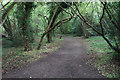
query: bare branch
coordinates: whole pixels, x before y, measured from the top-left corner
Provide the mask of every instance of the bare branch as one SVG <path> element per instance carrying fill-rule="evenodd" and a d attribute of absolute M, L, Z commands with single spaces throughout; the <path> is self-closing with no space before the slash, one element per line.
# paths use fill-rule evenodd
<path fill-rule="evenodd" d="M 72 16 L 72 14 L 66 11 L 60 4 L 56 2 L 57 5 L 65 12 L 71 16 Z"/>
<path fill-rule="evenodd" d="M 75 6 L 78 12 L 78 14 L 75 12 L 78 17 L 86 23 L 90 28 L 92 28 L 95 32 L 97 32 L 98 34 L 102 34 L 95 29 L 94 27 L 90 25 L 82 15 L 80 12 L 76 4 L 74 3 Z M 78 15 L 79 14 L 79 15 Z"/>
<path fill-rule="evenodd" d="M 74 12 L 76 15 L 76 12 L 72 6 L 64 1 L 64 3 L 70 7 L 73 13 Z"/>
<path fill-rule="evenodd" d="M 107 13 L 109 18 L 114 26 L 120 31 L 120 29 L 118 25 L 112 20 L 112 17 L 109 12 L 107 8 L 105 6 L 105 9 Z M 105 3 L 101 2 L 101 4 L 105 5 L 106 1 Z"/>
<path fill-rule="evenodd" d="M 102 15 L 100 19 L 100 23 L 99 21 L 102 33 L 103 36 L 104 34 L 104 29 L 102 25 L 102 20 L 104 16 L 105 12 L 106 2 L 103 8 L 103 12 Z"/>
<path fill-rule="evenodd" d="M 55 24 L 52 28 L 51 28 L 46 32 L 49 32 L 55 28 L 57 26 L 62 23 L 68 22 L 69 21 L 75 17 L 76 16 L 71 16 L 71 17 L 61 20 Z"/>
<path fill-rule="evenodd" d="M 4 9 L 10 2 L 7 2 L 4 6 L 1 1 L 2 7 L 0 10 Z M 11 1 L 12 0 L 10 0 L 10 1 Z"/>
<path fill-rule="evenodd" d="M 2 16 L 2 20 L 1 25 L 3 25 L 5 21 L 6 17 L 6 15 L 7 17 L 10 11 L 16 3 L 17 2 L 13 2 L 10 6 Z"/>

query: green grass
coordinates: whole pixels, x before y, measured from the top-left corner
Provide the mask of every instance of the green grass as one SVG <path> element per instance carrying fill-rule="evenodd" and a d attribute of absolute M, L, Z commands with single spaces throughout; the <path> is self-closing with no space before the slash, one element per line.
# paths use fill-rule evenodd
<path fill-rule="evenodd" d="M 103 38 L 99 36 L 95 37 L 91 37 L 87 39 L 85 39 L 91 43 L 90 45 L 89 43 L 89 47 L 91 47 L 90 50 L 101 53 L 107 53 L 112 52 L 112 51 L 109 46 Z"/>
<path fill-rule="evenodd" d="M 68 37 L 73 37 L 73 35 L 71 34 L 59 34 L 59 36 Z"/>
<path fill-rule="evenodd" d="M 92 55 L 93 57 L 94 55 L 94 59 L 93 59 L 91 64 L 93 64 L 96 68 L 97 66 L 97 68 L 101 74 L 109 78 L 118 78 L 119 77 L 119 73 L 118 72 L 120 71 L 120 67 L 114 64 L 113 65 L 112 58 L 113 54 L 115 54 L 115 53 L 112 49 L 111 50 L 109 46 L 103 38 L 99 36 L 93 36 L 95 37 L 91 37 L 85 40 L 88 42 L 88 47 L 87 45 L 88 49 L 88 54 Z"/>

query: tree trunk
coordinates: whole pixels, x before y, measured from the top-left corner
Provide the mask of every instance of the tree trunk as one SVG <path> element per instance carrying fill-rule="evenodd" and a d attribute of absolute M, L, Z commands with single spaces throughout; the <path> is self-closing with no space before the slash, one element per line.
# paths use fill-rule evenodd
<path fill-rule="evenodd" d="M 24 41 L 24 51 L 30 51 L 30 47 L 29 43 L 26 38 L 26 36 L 23 37 Z"/>
<path fill-rule="evenodd" d="M 90 37 L 88 35 L 87 29 L 86 31 L 86 26 L 87 26 L 82 20 L 82 30 L 84 34 L 84 37 L 86 38 Z"/>
<path fill-rule="evenodd" d="M 50 27 L 51 29 L 55 21 L 59 14 L 62 10 L 61 8 L 57 6 L 53 12 L 53 9 L 50 13 L 50 16 L 48 22 L 48 24 L 50 24 L 48 28 L 50 29 Z M 48 44 L 49 43 L 52 41 L 52 35 L 50 31 L 47 35 Z"/>
<path fill-rule="evenodd" d="M 58 10 L 58 7 L 56 7 L 55 10 L 50 13 L 50 18 L 49 16 L 48 25 L 49 23 L 48 29 L 50 29 L 53 25 L 57 16 L 57 14 L 56 14 Z M 52 40 L 52 35 L 50 31 L 47 35 L 47 41 L 49 44 Z M 53 14 L 53 12 L 54 12 L 54 13 Z"/>
<path fill-rule="evenodd" d="M 33 8 L 31 6 L 33 5 L 32 2 L 30 3 L 26 3 L 24 4 L 25 8 L 25 13 L 23 18 L 24 22 L 22 24 L 23 35 L 24 45 L 24 51 L 30 51 L 30 36 L 29 35 L 31 34 L 28 33 L 29 29 L 28 27 L 29 27 L 28 21 L 30 12 L 31 12 L 31 9 L 29 8 Z"/>
<path fill-rule="evenodd" d="M 46 42 L 51 43 L 52 41 L 52 35 L 50 31 L 47 35 L 47 39 L 48 41 Z"/>

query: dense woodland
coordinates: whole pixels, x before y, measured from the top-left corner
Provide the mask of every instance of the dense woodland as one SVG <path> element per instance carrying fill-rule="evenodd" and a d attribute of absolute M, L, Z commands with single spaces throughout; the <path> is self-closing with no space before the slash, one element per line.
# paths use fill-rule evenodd
<path fill-rule="evenodd" d="M 0 3 L 1 7 L 0 10 L 2 10 L 2 21 L 0 24 L 2 27 L 2 33 L 3 59 L 5 59 L 4 56 L 9 55 L 11 55 L 4 52 L 5 50 L 13 47 L 19 49 L 22 47 L 21 53 L 24 54 L 23 52 L 29 52 L 34 50 L 37 51 L 41 50 L 45 44 L 51 44 L 55 42 L 57 37 L 57 39 L 61 39 L 65 36 L 79 37 L 83 37 L 86 41 L 92 38 L 95 39 L 95 37 L 100 37 L 105 44 L 102 44 L 101 47 L 107 46 L 108 51 L 104 54 L 109 54 L 111 59 L 112 59 L 116 62 L 120 62 L 120 23 L 119 25 L 120 19 L 120 2 L 4 2 L 4 1 Z M 100 42 L 95 42 L 93 43 L 97 44 Z M 97 47 L 96 45 L 95 48 Z M 16 53 L 17 54 L 20 52 Z"/>

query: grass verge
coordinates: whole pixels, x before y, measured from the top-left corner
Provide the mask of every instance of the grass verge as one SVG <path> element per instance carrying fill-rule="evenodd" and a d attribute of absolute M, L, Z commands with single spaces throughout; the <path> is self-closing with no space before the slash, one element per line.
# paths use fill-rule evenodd
<path fill-rule="evenodd" d="M 112 58 L 115 53 L 115 52 L 110 49 L 109 45 L 105 42 L 103 38 L 99 36 L 95 36 L 97 37 L 91 37 L 87 39 L 86 40 L 88 44 L 87 48 L 88 46 L 88 53 L 90 60 L 89 58 L 89 62 L 90 64 L 95 66 L 99 71 L 99 73 L 103 74 L 102 75 L 107 77 L 108 78 L 119 78 L 120 76 L 119 77 L 120 71 L 120 67 L 116 64 L 119 64 L 112 59 Z"/>

